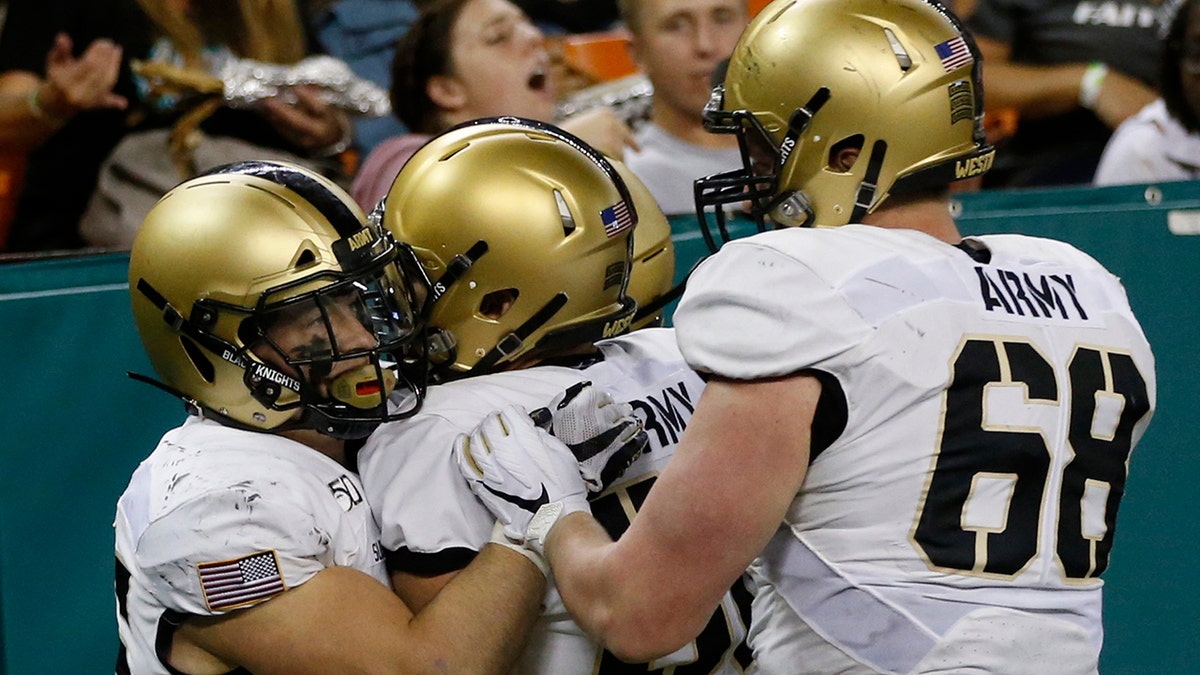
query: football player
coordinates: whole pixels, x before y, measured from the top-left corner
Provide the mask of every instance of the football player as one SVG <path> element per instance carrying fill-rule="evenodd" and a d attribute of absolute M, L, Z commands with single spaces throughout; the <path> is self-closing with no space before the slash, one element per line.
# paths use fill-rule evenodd
<path fill-rule="evenodd" d="M 755 212 L 787 227 L 727 243 L 694 272 L 673 320 L 686 362 L 709 378 L 687 432 L 627 531 L 615 543 L 600 523 L 568 504 L 543 506 L 531 520 L 493 493 L 523 494 L 539 473 L 556 485 L 576 467 L 569 452 L 528 451 L 487 429 L 458 446 L 464 473 L 499 516 L 526 523 L 526 544 L 545 554 L 567 608 L 584 629 L 626 659 L 641 660 L 672 652 L 695 635 L 748 564 L 759 584 L 750 635 L 759 672 L 791 675 L 800 672 L 1096 672 L 1102 640 L 1101 593 L 1131 452 L 1149 424 L 1156 398 L 1154 358 L 1118 279 L 1087 255 L 1064 243 L 1014 234 L 962 238 L 949 212 L 948 184 L 986 171 L 993 155 L 983 138 L 979 54 L 956 18 L 933 0 L 778 0 L 762 10 L 743 34 L 706 114 L 713 131 L 738 134 L 746 168 L 699 185 L 702 202 L 751 201 Z"/>
<path fill-rule="evenodd" d="M 183 399 L 191 415 L 139 465 L 118 503 L 115 524 L 117 615 L 121 644 L 117 673 L 332 673 L 446 669 L 455 672 L 506 672 L 536 615 L 545 585 L 544 576 L 526 557 L 498 547 L 486 547 L 435 603 L 416 615 L 388 587 L 378 529 L 353 466 L 350 446 L 381 423 L 411 414 L 420 401 L 420 390 L 408 397 L 409 408 L 389 411 L 385 401 L 394 389 L 413 387 L 396 359 L 415 334 L 412 279 L 423 279 L 411 256 L 376 225 L 335 184 L 296 166 L 250 161 L 220 168 L 173 188 L 149 213 L 132 249 L 128 281 L 137 328 L 162 388 Z"/>
<path fill-rule="evenodd" d="M 670 228 L 647 189 L 628 171 L 557 128 L 528 120 L 502 117 L 455 129 L 431 141 L 404 166 L 383 203 L 383 223 L 399 241 L 411 246 L 432 281 L 433 292 L 428 321 L 435 379 L 419 415 L 379 427 L 358 456 L 367 496 L 380 521 L 393 585 L 409 606 L 418 607 L 438 595 L 490 539 L 496 518 L 477 500 L 463 480 L 452 451 L 456 440 L 480 426 L 511 429 L 516 440 L 525 439 L 533 423 L 525 415 L 557 399 L 549 424 L 556 437 L 572 445 L 590 482 L 574 503 L 593 512 L 614 538 L 624 531 L 682 435 L 705 383 L 683 363 L 671 330 L 649 327 L 621 336 L 631 324 L 649 320 L 637 317 L 631 292 L 651 305 L 672 286 Z M 740 579 L 732 579 L 705 621 L 706 630 L 674 653 L 636 667 L 623 663 L 579 630 L 551 587 L 544 611 L 515 670 L 522 673 L 604 673 L 684 668 L 691 672 L 739 674 L 749 660 L 745 642 L 750 594 Z M 616 483 L 612 478 L 622 465 L 609 463 L 643 426 L 650 445 Z M 519 537 L 524 531 L 512 525 L 508 534 Z M 517 499 L 537 499 L 540 489 Z"/>

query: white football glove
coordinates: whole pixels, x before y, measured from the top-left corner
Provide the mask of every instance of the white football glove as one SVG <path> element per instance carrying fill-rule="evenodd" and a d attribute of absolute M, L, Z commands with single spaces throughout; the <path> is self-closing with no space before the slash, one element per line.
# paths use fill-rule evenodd
<path fill-rule="evenodd" d="M 586 486 L 581 478 L 575 457 L 564 444 L 536 425 L 522 409 L 515 405 L 490 414 L 469 434 L 461 434 L 455 441 L 454 451 L 461 471 L 476 495 L 504 526 L 504 535 L 513 542 L 521 542 L 541 554 L 544 538 L 558 518 L 576 511 L 588 511 Z M 527 531 L 536 514 L 538 527 L 536 541 L 527 539 Z"/>
<path fill-rule="evenodd" d="M 629 403 L 617 403 L 609 393 L 583 381 L 571 386 L 552 401 L 550 408 L 541 408 L 530 413 L 535 422 L 569 447 L 576 458 L 580 473 L 590 492 L 599 493 L 618 478 L 647 448 L 648 436 Z"/>

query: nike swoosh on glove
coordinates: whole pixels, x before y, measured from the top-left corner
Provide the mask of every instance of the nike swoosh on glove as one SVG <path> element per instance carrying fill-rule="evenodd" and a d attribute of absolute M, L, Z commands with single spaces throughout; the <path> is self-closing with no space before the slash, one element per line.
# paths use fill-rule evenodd
<path fill-rule="evenodd" d="M 617 403 L 608 392 L 597 388 L 587 381 L 582 381 L 568 388 L 551 403 L 551 408 L 541 408 L 530 414 L 537 423 L 567 445 L 576 458 L 580 473 L 590 492 L 598 493 L 617 480 L 646 449 L 649 438 L 640 419 L 636 417 L 630 403 Z"/>
<path fill-rule="evenodd" d="M 460 470 L 476 495 L 504 526 L 504 536 L 515 542 L 524 542 L 529 524 L 536 514 L 542 513 L 539 523 L 545 533 L 562 516 L 580 510 L 587 511 L 587 488 L 580 474 L 575 457 L 563 443 L 536 425 L 520 407 L 508 406 L 490 414 L 469 434 L 462 434 L 455 440 L 454 451 Z"/>

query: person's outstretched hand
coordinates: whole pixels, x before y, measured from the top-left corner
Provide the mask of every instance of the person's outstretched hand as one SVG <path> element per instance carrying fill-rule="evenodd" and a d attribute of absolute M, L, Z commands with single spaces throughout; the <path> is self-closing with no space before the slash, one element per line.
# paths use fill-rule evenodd
<path fill-rule="evenodd" d="M 93 41 L 79 58 L 73 56 L 73 44 L 71 38 L 64 33 L 59 33 L 47 55 L 45 81 L 37 95 L 37 102 L 46 115 L 60 119 L 66 119 L 84 110 L 99 109 L 125 109 L 128 104 L 126 98 L 113 92 L 121 66 L 122 48 L 110 40 L 100 39 Z"/>

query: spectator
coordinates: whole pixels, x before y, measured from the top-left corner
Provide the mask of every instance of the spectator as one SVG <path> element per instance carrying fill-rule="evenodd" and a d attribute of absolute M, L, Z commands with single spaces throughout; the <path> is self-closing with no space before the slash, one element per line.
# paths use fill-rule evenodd
<path fill-rule="evenodd" d="M 277 63 L 291 63 L 309 52 L 299 12 L 292 0 L 267 3 L 245 0 L 234 3 L 187 3 L 174 0 L 50 0 L 46 3 L 20 2 L 11 4 L 0 38 L 0 70 L 11 94 L 25 92 L 32 116 L 43 115 L 42 128 L 24 136 L 52 134 L 31 153 L 9 240 L 10 251 L 72 249 L 85 245 L 78 232 L 79 221 L 95 189 L 99 168 L 119 142 L 134 127 L 145 128 L 170 125 L 182 111 L 153 109 L 141 100 L 128 63 L 156 55 L 183 65 L 204 67 L 214 55 L 224 54 Z M 320 155 L 343 145 L 351 129 L 345 117 L 311 91 L 299 89 L 294 100 L 270 99 L 257 111 L 222 109 L 204 122 L 203 130 L 302 155 Z M 66 49 L 85 50 L 76 60 L 88 66 L 102 57 L 108 69 L 119 46 L 120 64 L 111 97 L 95 98 L 92 109 L 76 111 L 85 101 L 59 107 L 55 99 Z"/>
<path fill-rule="evenodd" d="M 516 6 L 507 0 L 436 0 L 422 10 L 422 14 L 397 46 L 393 68 L 391 98 L 394 112 L 412 133 L 385 141 L 365 160 L 351 190 L 355 200 L 368 209 L 384 196 L 402 165 L 429 137 L 462 122 L 483 117 L 511 115 L 553 122 L 556 91 L 550 72 L 550 60 L 543 35 Z M 610 156 L 620 159 L 626 146 L 635 146 L 632 132 L 610 109 L 596 108 L 561 122 L 561 126 Z"/>
<path fill-rule="evenodd" d="M 396 44 L 416 19 L 419 9 L 416 3 L 409 0 L 340 0 L 314 11 L 312 22 L 314 32 L 323 50 L 347 63 L 358 76 L 371 81 L 386 90 L 391 88 L 390 68 Z M 378 117 L 359 117 L 354 120 L 355 134 L 354 146 L 364 158 L 383 140 L 403 134 L 407 131 L 395 115 Z"/>
<path fill-rule="evenodd" d="M 139 0 L 160 34 L 148 58 L 215 73 L 224 58 L 231 56 L 269 63 L 288 64 L 300 61 L 311 52 L 301 12 L 296 0 L 239 0 L 235 3 L 180 2 L 176 0 Z M 237 137 L 259 145 L 287 149 L 303 155 L 326 154 L 344 149 L 352 131 L 346 116 L 321 98 L 314 88 L 297 87 L 291 90 L 296 98 L 268 97 L 255 111 L 220 109 L 205 123 L 205 130 L 212 134 Z"/>
<path fill-rule="evenodd" d="M 98 168 L 126 131 L 126 111 L 138 100 L 128 64 L 129 55 L 148 51 L 150 25 L 134 0 L 48 0 L 10 2 L 0 39 L 0 107 L 5 148 L 29 152 L 23 190 L 19 196 L 6 249 L 17 252 L 78 248 L 84 244 L 75 227 L 95 186 Z"/>
<path fill-rule="evenodd" d="M 72 39 L 61 32 L 56 38 L 45 61 L 45 82 L 25 71 L 8 71 L 0 76 L 0 113 L 4 122 L 0 125 L 0 149 L 7 151 L 28 151 L 40 145 L 56 130 L 82 111 L 97 109 L 124 109 L 128 103 L 126 98 L 113 92 L 121 64 L 121 47 L 107 39 L 94 40 L 78 58 L 74 54 Z"/>
<path fill-rule="evenodd" d="M 1161 97 L 1148 105 L 1117 128 L 1106 147 L 1097 169 L 1094 182 L 1098 185 L 1188 180 L 1200 177 L 1200 1 L 1185 0 L 1171 23 L 1165 42 L 1161 73 Z"/>
<path fill-rule="evenodd" d="M 1015 0 L 975 0 L 969 21 L 987 65 L 983 70 L 990 108 L 1014 108 L 1020 117 L 1014 136 L 1005 142 L 983 184 L 985 188 L 1090 183 L 1107 139 L 1118 125 L 1155 98 L 1155 82 L 1161 46 L 1159 26 L 1165 22 L 1162 0 L 1130 0 L 1121 3 L 1056 0 L 1031 4 Z"/>
<path fill-rule="evenodd" d="M 634 60 L 651 82 L 654 92 L 650 120 L 638 128 L 637 139 L 641 149 L 627 153 L 625 162 L 646 184 L 664 212 L 669 215 L 694 213 L 693 179 L 739 167 L 741 160 L 736 138 L 708 133 L 703 128 L 702 113 L 711 93 L 713 72 L 721 61 L 729 56 L 748 20 L 745 0 L 620 0 L 621 17 L 632 36 L 630 47 Z"/>

